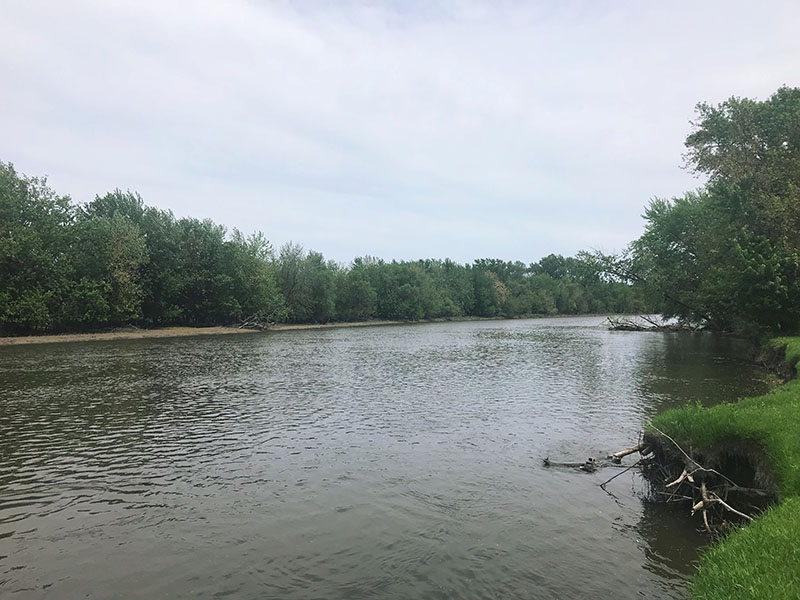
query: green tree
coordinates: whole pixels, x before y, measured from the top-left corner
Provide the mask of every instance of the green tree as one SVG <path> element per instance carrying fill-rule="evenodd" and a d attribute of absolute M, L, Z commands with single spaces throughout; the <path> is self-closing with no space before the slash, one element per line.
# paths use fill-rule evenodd
<path fill-rule="evenodd" d="M 333 319 L 335 315 L 336 297 L 335 274 L 336 268 L 334 264 L 326 262 L 322 254 L 311 250 L 307 255 L 302 266 L 302 279 L 306 292 L 304 296 L 305 300 L 304 312 L 302 320 L 318 323 L 325 323 Z"/>
<path fill-rule="evenodd" d="M 340 271 L 337 278 L 336 297 L 336 314 L 338 319 L 346 321 L 363 321 L 374 317 L 377 312 L 377 293 L 372 286 L 363 260 L 357 257 L 349 269 Z"/>
<path fill-rule="evenodd" d="M 497 296 L 499 279 L 492 271 L 482 270 L 476 266 L 471 269 L 474 291 L 474 313 L 476 316 L 487 317 L 497 316 L 500 312 L 501 308 L 501 299 Z"/>
<path fill-rule="evenodd" d="M 325 261 L 322 254 L 313 251 L 306 253 L 301 245 L 290 242 L 281 247 L 278 259 L 277 273 L 279 287 L 286 303 L 287 319 L 292 322 L 314 322 L 323 323 L 332 320 L 336 313 L 336 266 Z"/>
<path fill-rule="evenodd" d="M 139 227 L 124 215 L 117 213 L 110 217 L 104 216 L 79 221 L 73 229 L 70 257 L 75 282 L 66 303 L 70 311 L 64 318 L 74 326 L 118 325 L 138 321 L 142 316 L 142 300 L 144 295 L 140 282 L 140 269 L 148 260 L 144 237 Z"/>
<path fill-rule="evenodd" d="M 800 88 L 781 88 L 766 101 L 732 98 L 717 106 L 699 103 L 693 132 L 686 139 L 688 166 L 698 173 L 708 175 L 709 182 L 702 191 L 669 201 L 659 200 L 652 202 L 645 213 L 646 231 L 633 245 L 633 263 L 652 290 L 661 294 L 666 313 L 719 328 L 747 328 L 752 326 L 796 330 L 800 317 Z"/>
<path fill-rule="evenodd" d="M 286 317 L 284 300 L 277 286 L 272 248 L 265 236 L 260 231 L 247 237 L 235 229 L 230 240 L 224 243 L 225 268 L 231 275 L 232 294 L 237 300 L 240 311 L 229 316 L 234 320 L 253 319 L 265 322 L 281 320 Z"/>
<path fill-rule="evenodd" d="M 182 283 L 178 270 L 179 264 L 181 236 L 175 219 L 171 212 L 146 206 L 138 194 L 117 189 L 103 196 L 98 196 L 92 201 L 83 205 L 79 209 L 83 221 L 90 221 L 97 218 L 108 218 L 125 217 L 140 228 L 146 244 L 148 260 L 141 265 L 142 309 L 142 322 L 152 325 L 163 325 L 187 322 L 179 296 Z"/>
<path fill-rule="evenodd" d="M 74 212 L 67 196 L 59 196 L 47 186 L 45 179 L 30 178 L 16 172 L 12 164 L 0 162 L 0 332 L 17 332 L 45 330 L 59 325 L 62 301 L 70 282 L 71 266 L 66 258 Z"/>
<path fill-rule="evenodd" d="M 178 239 L 176 260 L 177 292 L 177 303 L 181 310 L 181 318 L 184 323 L 195 325 L 205 325 L 229 322 L 242 314 L 241 306 L 234 294 L 233 285 L 233 274 L 226 269 L 225 228 L 208 219 L 201 221 L 197 219 L 185 218 L 177 221 L 176 230 Z"/>

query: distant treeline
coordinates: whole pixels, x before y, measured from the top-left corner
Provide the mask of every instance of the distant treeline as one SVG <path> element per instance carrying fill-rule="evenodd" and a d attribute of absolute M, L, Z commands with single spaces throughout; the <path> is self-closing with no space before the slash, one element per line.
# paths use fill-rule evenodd
<path fill-rule="evenodd" d="M 208 219 L 175 218 L 171 212 L 147 206 L 136 193 L 116 191 L 79 206 L 50 189 L 43 179 L 25 177 L 8 164 L 0 162 L 0 332 L 6 334 L 53 331 L 74 331 L 131 325 L 149 326 L 230 324 L 247 320 L 301 323 L 379 319 L 413 320 L 469 316 L 494 317 L 640 311 L 645 309 L 638 287 L 603 275 L 594 256 L 581 252 L 575 258 L 551 255 L 531 264 L 483 258 L 465 266 L 448 260 L 386 261 L 370 257 L 357 258 L 347 267 L 324 259 L 323 255 L 289 242 L 275 253 L 262 233 L 246 236 L 235 229 L 232 234 Z"/>

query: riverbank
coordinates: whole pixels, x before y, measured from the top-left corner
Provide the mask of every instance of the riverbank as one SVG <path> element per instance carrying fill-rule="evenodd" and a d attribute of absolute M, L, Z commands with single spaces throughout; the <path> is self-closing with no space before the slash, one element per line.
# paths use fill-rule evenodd
<path fill-rule="evenodd" d="M 606 316 L 599 314 L 588 314 L 586 315 L 528 315 L 516 318 L 494 317 L 458 317 L 429 319 L 417 321 L 393 320 L 377 320 L 350 322 L 313 323 L 295 324 L 276 324 L 265 330 L 248 329 L 232 326 L 188 327 L 140 328 L 122 328 L 109 331 L 37 335 L 29 336 L 0 336 L 0 346 L 47 343 L 77 342 L 196 336 L 207 335 L 248 334 L 301 330 L 365 327 L 447 322 L 511 320 L 547 318 L 596 317 Z"/>
<path fill-rule="evenodd" d="M 0 346 L 36 344 L 97 341 L 132 339 L 181 337 L 192 336 L 258 333 L 254 330 L 242 329 L 228 327 L 216 326 L 214 327 L 171 327 L 148 329 L 125 328 L 111 331 L 79 333 L 72 333 L 30 336 L 6 337 L 0 337 Z"/>
<path fill-rule="evenodd" d="M 734 598 L 767 600 L 774 599 L 800 598 L 800 505 L 800 380 L 794 378 L 767 394 L 707 408 L 692 405 L 668 411 L 654 418 L 645 438 L 663 461 L 676 460 L 675 445 L 687 450 L 692 459 L 681 457 L 682 466 L 702 482 L 705 501 L 694 505 L 699 514 L 711 505 L 705 492 L 707 469 L 715 469 L 734 480 L 738 486 L 760 488 L 775 496 L 781 503 L 767 510 L 750 524 L 727 535 L 701 558 L 691 595 L 696 600 L 718 600 Z M 771 342 L 772 350 L 782 350 L 786 362 L 795 371 L 800 351 L 800 338 L 779 338 Z"/>
<path fill-rule="evenodd" d="M 145 329 L 125 328 L 111 331 L 11 337 L 0 337 L 0 346 L 12 345 L 119 340 L 130 339 L 163 338 L 195 336 L 243 334 L 253 334 L 280 331 L 315 329 L 326 329 L 344 327 L 357 327 L 395 325 L 408 323 L 405 321 L 367 321 L 320 324 L 281 324 L 273 326 L 265 331 L 227 326 L 195 327 L 172 327 Z"/>
<path fill-rule="evenodd" d="M 0 346 L 48 343 L 81 342 L 132 339 L 161 338 L 213 335 L 250 334 L 298 330 L 364 327 L 398 325 L 413 323 L 423 323 L 453 321 L 497 320 L 494 318 L 466 317 L 449 319 L 436 319 L 421 321 L 379 320 L 352 322 L 343 322 L 299 324 L 280 324 L 274 325 L 265 330 L 246 329 L 233 326 L 188 327 L 171 327 L 142 329 L 134 328 L 122 328 L 110 331 L 26 336 L 15 336 L 0 337 Z"/>

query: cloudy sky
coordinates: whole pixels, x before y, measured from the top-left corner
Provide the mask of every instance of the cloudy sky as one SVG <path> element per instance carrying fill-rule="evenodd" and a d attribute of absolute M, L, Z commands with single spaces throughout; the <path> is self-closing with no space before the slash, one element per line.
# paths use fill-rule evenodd
<path fill-rule="evenodd" d="M 531 262 L 551 252 L 571 255 L 581 249 L 619 250 L 642 232 L 641 210 L 651 197 L 672 197 L 703 183 L 681 168 L 683 145 L 697 101 L 719 102 L 733 95 L 764 99 L 781 85 L 800 85 L 800 2 L 598 2 L 327 2 L 4 0 L 0 15 L 0 158 L 28 175 L 47 175 L 51 186 L 80 203 L 118 187 L 140 192 L 146 203 L 171 210 L 178 216 L 208 217 L 231 228 L 263 231 L 276 247 L 291 239 L 342 263 L 366 254 L 387 258 L 449 257 L 462 263 L 482 256 Z"/>

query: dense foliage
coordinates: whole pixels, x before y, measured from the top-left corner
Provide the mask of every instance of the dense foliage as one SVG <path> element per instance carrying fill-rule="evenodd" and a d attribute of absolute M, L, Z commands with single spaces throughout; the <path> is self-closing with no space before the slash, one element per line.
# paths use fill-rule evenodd
<path fill-rule="evenodd" d="M 698 104 L 694 131 L 686 138 L 688 168 L 708 176 L 708 183 L 700 190 L 672 200 L 654 200 L 645 211 L 646 232 L 632 244 L 625 269 L 632 279 L 643 281 L 666 315 L 720 329 L 762 328 L 785 331 L 796 330 L 800 321 L 800 88 L 781 88 L 766 101 L 732 98 L 717 106 Z"/>
<path fill-rule="evenodd" d="M 307 252 L 298 244 L 287 243 L 276 254 L 261 233 L 246 237 L 236 230 L 229 236 L 224 228 L 209 220 L 177 219 L 169 212 L 146 206 L 138 195 L 118 190 L 79 206 L 50 189 L 43 180 L 19 175 L 10 164 L 0 163 L 0 333 L 82 330 L 131 324 L 148 326 L 228 324 L 253 319 L 298 323 L 384 319 L 412 320 L 469 316 L 481 317 L 640 311 L 645 308 L 636 287 L 603 277 L 593 257 L 584 252 L 573 258 L 551 255 L 532 265 L 484 258 L 466 266 L 447 260 L 385 261 L 369 257 L 357 258 L 347 267 L 328 261 L 318 252 Z"/>
<path fill-rule="evenodd" d="M 56 330 L 74 330 L 131 324 L 206 324 L 236 321 L 252 314 L 282 315 L 283 301 L 275 281 L 269 244 L 260 234 L 245 238 L 238 231 L 227 237 L 224 228 L 207 220 L 175 219 L 171 213 L 145 206 L 138 195 L 117 191 L 80 206 L 73 206 L 66 197 L 57 196 L 42 180 L 18 175 L 11 165 L 0 163 L 0 286 L 0 331 L 7 333 Z"/>

